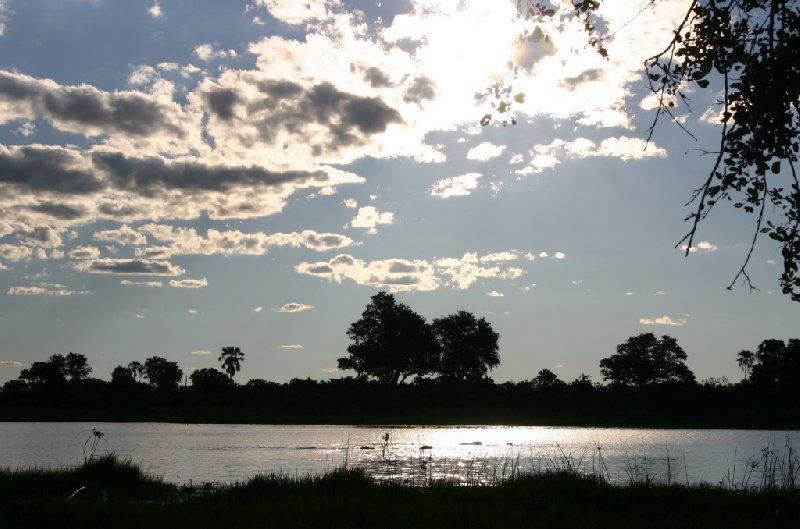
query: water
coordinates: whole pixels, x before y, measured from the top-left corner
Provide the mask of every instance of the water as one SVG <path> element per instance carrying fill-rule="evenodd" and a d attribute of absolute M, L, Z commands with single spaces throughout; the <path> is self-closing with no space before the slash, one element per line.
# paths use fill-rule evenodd
<path fill-rule="evenodd" d="M 771 446 L 785 456 L 787 442 L 800 449 L 800 431 L 694 430 L 488 426 L 450 427 L 374 427 L 270 425 L 205 425 L 154 423 L 0 423 L 0 468 L 67 467 L 83 462 L 83 447 L 93 427 L 104 433 L 97 454 L 111 452 L 140 464 L 145 470 L 174 483 L 233 483 L 263 472 L 296 475 L 324 472 L 343 465 L 364 468 L 379 479 L 389 478 L 411 482 L 442 478 L 489 483 L 515 472 L 570 467 L 586 473 L 596 472 L 616 483 L 647 479 L 685 483 L 718 483 L 732 476 L 737 484 L 744 478 L 756 484 L 760 478 L 760 467 L 756 467 L 748 479 L 744 471 L 762 456 L 762 449 Z"/>

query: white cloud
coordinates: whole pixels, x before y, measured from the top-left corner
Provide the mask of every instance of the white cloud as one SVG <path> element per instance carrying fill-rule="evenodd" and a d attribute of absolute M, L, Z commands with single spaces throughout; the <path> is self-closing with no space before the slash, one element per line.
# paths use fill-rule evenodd
<path fill-rule="evenodd" d="M 430 194 L 434 196 L 438 196 L 442 198 L 446 198 L 454 196 L 465 196 L 470 195 L 472 191 L 478 187 L 479 180 L 483 175 L 480 173 L 467 173 L 462 175 L 445 178 L 436 182 L 431 189 Z"/>
<path fill-rule="evenodd" d="M 373 234 L 377 233 L 377 225 L 389 225 L 393 223 L 394 217 L 394 213 L 390 212 L 381 213 L 376 207 L 371 206 L 360 207 L 357 214 L 350 223 L 350 226 L 356 228 L 364 228 L 368 229 L 368 233 Z"/>
<path fill-rule="evenodd" d="M 187 312 L 190 315 L 198 315 L 199 313 L 199 311 L 195 309 L 188 309 Z"/>
<path fill-rule="evenodd" d="M 69 257 L 72 259 L 76 259 L 80 260 L 87 259 L 96 259 L 100 257 L 100 252 L 99 248 L 91 246 L 79 246 L 68 252 Z"/>
<path fill-rule="evenodd" d="M 338 193 L 337 189 L 333 186 L 325 186 L 320 189 L 317 193 L 317 195 L 322 196 L 333 196 L 337 194 Z"/>
<path fill-rule="evenodd" d="M 767 260 L 766 263 L 771 266 L 772 266 L 776 264 L 776 261 L 771 259 L 769 260 Z"/>
<path fill-rule="evenodd" d="M 660 291 L 657 291 L 652 295 L 657 296 L 661 296 L 666 295 L 666 292 L 662 290 L 658 290 Z"/>
<path fill-rule="evenodd" d="M 292 344 L 288 345 L 281 345 L 281 348 L 288 349 L 302 349 L 304 348 L 303 345 L 297 344 Z"/>
<path fill-rule="evenodd" d="M 263 6 L 267 8 L 271 16 L 287 24 L 299 24 L 316 19 L 323 19 L 327 17 L 329 8 L 340 4 L 339 0 L 254 0 L 255 4 Z"/>
<path fill-rule="evenodd" d="M 9 16 L 5 14 L 8 12 L 7 0 L 0 0 L 0 37 L 4 36 L 5 28 L 5 24 L 7 21 L 8 17 Z"/>
<path fill-rule="evenodd" d="M 0 258 L 14 262 L 20 261 L 31 257 L 33 253 L 32 249 L 24 246 L 19 246 L 8 244 L 0 244 Z"/>
<path fill-rule="evenodd" d="M 18 361 L 4 360 L 0 360 L 0 367 L 22 367 L 22 363 Z"/>
<path fill-rule="evenodd" d="M 552 257 L 558 260 L 564 260 L 566 257 L 565 253 L 558 251 Z"/>
<path fill-rule="evenodd" d="M 192 279 L 174 280 L 170 280 L 169 285 L 172 287 L 177 288 L 194 289 L 208 287 L 208 282 L 206 277 L 200 279 Z"/>
<path fill-rule="evenodd" d="M 221 58 L 232 58 L 237 56 L 236 51 L 232 49 L 226 50 L 220 50 L 216 49 L 215 45 L 210 43 L 206 43 L 196 47 L 193 52 L 199 59 L 206 62 Z"/>
<path fill-rule="evenodd" d="M 254 308 L 254 312 L 256 313 L 260 313 L 264 310 L 262 306 L 258 306 Z"/>
<path fill-rule="evenodd" d="M 75 264 L 74 268 L 79 271 L 88 273 L 107 274 L 144 275 L 175 276 L 184 274 L 185 270 L 167 261 L 160 261 L 145 259 L 95 259 L 91 260 L 86 260 Z"/>
<path fill-rule="evenodd" d="M 141 320 L 146 319 L 146 316 L 142 314 L 136 314 L 136 319 Z"/>
<path fill-rule="evenodd" d="M 66 286 L 61 284 L 39 283 L 38 285 L 26 286 L 18 286 L 9 288 L 7 295 L 45 296 L 64 297 L 79 295 L 86 295 L 90 293 L 89 291 L 77 291 L 69 290 Z"/>
<path fill-rule="evenodd" d="M 343 204 L 348 208 L 353 208 L 353 209 L 358 207 L 358 202 L 354 199 L 350 198 L 343 200 Z"/>
<path fill-rule="evenodd" d="M 120 228 L 95 232 L 93 238 L 100 241 L 114 243 L 123 246 L 137 246 L 146 244 L 147 242 L 145 235 L 127 225 L 122 225 Z"/>
<path fill-rule="evenodd" d="M 521 291 L 525 292 L 529 292 L 535 288 L 536 286 L 536 284 L 530 284 L 532 285 L 525 286 L 520 288 Z"/>
<path fill-rule="evenodd" d="M 212 354 L 211 351 L 205 350 L 195 350 L 190 352 L 191 355 L 203 356 L 207 356 Z"/>
<path fill-rule="evenodd" d="M 163 13 L 158 1 L 155 1 L 153 5 L 147 10 L 151 17 L 155 18 L 159 18 L 163 17 Z"/>
<path fill-rule="evenodd" d="M 506 146 L 496 145 L 489 142 L 484 142 L 479 145 L 469 150 L 467 154 L 467 159 L 472 160 L 487 161 L 500 155 L 506 148 Z"/>
<path fill-rule="evenodd" d="M 586 138 L 578 138 L 572 141 L 567 141 L 560 139 L 553 140 L 550 144 L 542 144 L 534 146 L 530 153 L 532 157 L 530 164 L 523 169 L 515 172 L 519 174 L 540 173 L 547 169 L 551 169 L 558 165 L 562 160 L 572 158 L 607 157 L 619 158 L 624 161 L 637 160 L 653 157 L 665 157 L 667 153 L 665 149 L 658 147 L 653 144 L 648 145 L 644 140 L 634 137 L 619 136 L 604 139 L 598 144 Z"/>
<path fill-rule="evenodd" d="M 487 292 L 486 295 L 490 297 L 504 297 L 504 293 L 500 292 L 493 290 L 494 291 Z"/>
<path fill-rule="evenodd" d="M 437 273 L 443 276 L 455 287 L 462 290 L 469 288 L 479 279 L 500 279 L 509 280 L 516 279 L 525 274 L 524 270 L 514 267 L 503 268 L 499 265 L 489 266 L 482 266 L 487 262 L 502 262 L 516 258 L 516 252 L 503 252 L 495 254 L 488 254 L 482 257 L 475 253 L 466 253 L 460 258 L 442 258 L 434 261 Z"/>
<path fill-rule="evenodd" d="M 121 280 L 119 284 L 126 286 L 139 286 L 152 287 L 159 288 L 163 286 L 162 281 L 139 281 Z"/>
<path fill-rule="evenodd" d="M 315 306 L 306 304 L 291 302 L 293 303 L 288 303 L 276 309 L 272 309 L 276 312 L 289 313 L 303 312 L 310 310 Z"/>
<path fill-rule="evenodd" d="M 310 275 L 331 281 L 339 283 L 346 279 L 352 280 L 358 284 L 390 289 L 391 292 L 412 291 L 431 291 L 436 289 L 439 285 L 433 266 L 429 263 L 423 260 L 390 259 L 367 262 L 345 254 L 341 254 L 327 261 L 313 263 L 305 262 L 301 263 L 294 268 L 298 273 Z"/>
<path fill-rule="evenodd" d="M 577 280 L 572 280 L 572 284 L 576 286 L 583 284 L 583 280 L 579 280 L 581 279 Z"/>
<path fill-rule="evenodd" d="M 680 326 L 684 325 L 688 321 L 685 319 L 676 319 L 674 320 L 665 314 L 664 316 L 652 319 L 642 318 L 639 321 L 640 324 L 645 325 L 659 325 L 676 326 Z"/>

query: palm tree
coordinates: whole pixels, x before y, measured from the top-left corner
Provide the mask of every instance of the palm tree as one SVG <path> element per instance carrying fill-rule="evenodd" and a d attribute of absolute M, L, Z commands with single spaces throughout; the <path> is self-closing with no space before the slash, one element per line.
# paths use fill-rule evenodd
<path fill-rule="evenodd" d="M 244 357 L 244 353 L 237 347 L 230 346 L 228 347 L 223 347 L 220 355 L 218 359 L 221 363 L 221 367 L 228 375 L 232 382 L 236 372 L 240 371 L 240 364 Z"/>
<path fill-rule="evenodd" d="M 751 351 L 743 350 L 737 354 L 737 364 L 743 371 L 746 379 L 750 378 L 748 376 L 751 371 L 754 364 L 755 359 L 755 355 Z"/>

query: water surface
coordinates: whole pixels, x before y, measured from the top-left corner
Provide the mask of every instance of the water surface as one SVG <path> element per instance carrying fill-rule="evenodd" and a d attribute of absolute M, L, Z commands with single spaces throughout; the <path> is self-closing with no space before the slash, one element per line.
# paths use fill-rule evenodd
<path fill-rule="evenodd" d="M 343 465 L 364 468 L 377 477 L 413 481 L 444 478 L 491 483 L 514 472 L 570 467 L 586 473 L 599 473 L 618 483 L 647 479 L 687 483 L 706 482 L 716 484 L 731 477 L 736 483 L 744 479 L 758 481 L 760 469 L 751 465 L 764 455 L 762 450 L 768 446 L 786 456 L 786 442 L 800 448 L 800 431 L 636 429 L 626 428 L 476 426 L 453 427 L 407 426 L 360 427 L 350 426 L 244 425 L 145 423 L 0 423 L 0 467 L 20 468 L 73 466 L 83 461 L 83 447 L 93 428 L 105 433 L 97 453 L 113 452 L 174 483 L 201 482 L 230 483 L 261 473 L 275 472 L 293 475 L 324 472 Z"/>

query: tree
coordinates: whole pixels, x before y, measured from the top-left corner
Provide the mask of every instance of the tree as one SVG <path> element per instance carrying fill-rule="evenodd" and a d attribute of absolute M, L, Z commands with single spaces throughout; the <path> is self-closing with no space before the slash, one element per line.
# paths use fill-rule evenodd
<path fill-rule="evenodd" d="M 230 386 L 232 382 L 230 378 L 224 373 L 214 368 L 203 368 L 194 371 L 189 377 L 193 387 L 197 387 L 206 390 L 212 390 Z"/>
<path fill-rule="evenodd" d="M 33 384 L 48 384 L 53 385 L 65 382 L 67 370 L 65 355 L 56 354 L 51 356 L 46 362 L 33 362 L 30 368 L 21 370 L 20 374 L 18 378 Z"/>
<path fill-rule="evenodd" d="M 136 361 L 132 361 L 127 366 L 131 373 L 135 381 L 140 380 L 144 374 L 144 366 L 140 362 Z"/>
<path fill-rule="evenodd" d="M 690 222 L 690 230 L 676 246 L 685 245 L 686 255 L 692 249 L 700 224 L 720 202 L 756 215 L 748 252 L 728 288 L 732 288 L 740 279 L 753 288 L 747 268 L 759 235 L 766 235 L 781 246 L 783 270 L 780 280 L 781 290 L 795 301 L 800 301 L 800 188 L 795 164 L 800 150 L 800 72 L 798 54 L 800 47 L 800 10 L 794 0 L 692 0 L 672 36 L 661 52 L 644 60 L 646 79 L 658 105 L 650 131 L 651 137 L 659 119 L 665 115 L 691 135 L 674 114 L 675 107 L 688 103 L 690 92 L 700 89 L 719 95 L 721 132 L 718 148 L 706 153 L 714 155 L 711 167 L 687 204 L 694 209 L 685 219 Z M 608 54 L 603 44 L 606 37 L 595 29 L 600 26 L 594 19 L 602 3 L 596 0 L 573 0 L 574 13 L 584 22 L 588 41 L 605 58 Z M 555 12 L 535 0 L 514 0 L 521 16 L 531 19 L 554 16 Z M 489 90 L 503 102 L 496 109 L 507 113 L 512 105 L 510 88 L 500 83 Z M 487 124 L 492 118 L 488 114 L 480 123 Z"/>
<path fill-rule="evenodd" d="M 737 364 L 744 374 L 745 380 L 749 379 L 749 375 L 752 369 L 755 360 L 755 356 L 752 352 L 747 350 L 743 350 L 737 354 Z"/>
<path fill-rule="evenodd" d="M 373 377 L 381 382 L 396 385 L 412 375 L 423 376 L 432 372 L 436 367 L 436 344 L 432 330 L 423 317 L 417 314 L 406 305 L 396 301 L 393 295 L 385 292 L 380 292 L 372 297 L 361 317 L 348 328 L 347 333 L 352 342 L 347 348 L 348 356 L 337 359 L 339 369 L 356 371 L 358 378 Z"/>
<path fill-rule="evenodd" d="M 176 362 L 172 362 L 160 357 L 154 356 L 147 359 L 144 364 L 144 375 L 148 380 L 151 385 L 161 389 L 176 388 L 183 377 L 183 373 Z"/>
<path fill-rule="evenodd" d="M 477 381 L 485 378 L 489 370 L 499 365 L 498 333 L 494 332 L 490 324 L 483 318 L 477 319 L 472 313 L 464 311 L 459 312 L 440 318 L 434 319 L 432 325 L 439 352 L 438 372 L 442 378 L 463 381 Z"/>
<path fill-rule="evenodd" d="M 791 339 L 786 342 L 776 339 L 766 339 L 760 344 L 755 354 L 755 359 L 750 378 L 754 385 L 762 387 L 772 387 L 779 386 L 796 389 L 800 381 L 800 339 Z"/>
<path fill-rule="evenodd" d="M 555 373 L 550 370 L 545 368 L 540 370 L 537 375 L 533 380 L 533 385 L 537 388 L 550 388 L 564 383 L 558 377 Z"/>
<path fill-rule="evenodd" d="M 128 367 L 118 365 L 112 370 L 111 377 L 111 383 L 117 385 L 131 385 L 135 383 L 134 375 L 132 370 Z"/>
<path fill-rule="evenodd" d="M 236 372 L 240 371 L 240 364 L 244 357 L 244 353 L 237 347 L 230 346 L 228 347 L 223 347 L 220 355 L 218 359 L 221 363 L 221 366 L 228 375 L 231 383 Z"/>
<path fill-rule="evenodd" d="M 91 373 L 92 369 L 88 364 L 87 358 L 82 354 L 77 354 L 69 351 L 65 358 L 65 366 L 64 368 L 66 376 L 68 376 L 70 380 L 78 380 L 86 378 Z"/>
<path fill-rule="evenodd" d="M 643 386 L 667 382 L 677 382 L 692 383 L 696 380 L 694 375 L 685 364 L 687 356 L 674 338 L 664 335 L 660 340 L 651 333 L 644 333 L 635 337 L 631 337 L 624 343 L 617 346 L 617 353 L 600 361 L 601 374 L 604 380 L 610 380 L 613 385 L 636 386 Z"/>

